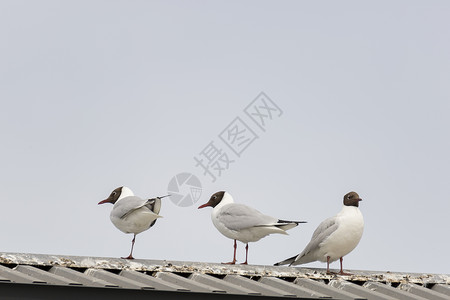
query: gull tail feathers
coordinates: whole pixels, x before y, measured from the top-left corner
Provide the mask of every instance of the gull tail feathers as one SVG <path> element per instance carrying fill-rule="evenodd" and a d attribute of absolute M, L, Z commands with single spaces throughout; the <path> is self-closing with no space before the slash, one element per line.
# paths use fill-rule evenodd
<path fill-rule="evenodd" d="M 290 265 L 294 262 L 297 257 L 297 255 L 296 255 L 292 257 L 284 260 L 280 262 L 274 264 L 274 266 L 287 265 L 287 264 Z"/>
<path fill-rule="evenodd" d="M 305 221 L 292 221 L 282 220 L 280 218 L 275 226 L 286 231 L 287 230 L 291 229 L 297 226 L 301 223 L 308 223 Z"/>

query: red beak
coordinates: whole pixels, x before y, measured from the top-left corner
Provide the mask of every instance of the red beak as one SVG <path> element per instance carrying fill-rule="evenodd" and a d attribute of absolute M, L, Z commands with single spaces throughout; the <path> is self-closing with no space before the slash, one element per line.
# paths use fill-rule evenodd
<path fill-rule="evenodd" d="M 104 200 L 103 200 L 98 203 L 98 205 L 106 203 L 110 203 L 110 199 L 109 198 Z"/>
<path fill-rule="evenodd" d="M 209 202 L 207 203 L 206 203 L 198 207 L 198 209 L 199 209 L 210 206 Z"/>

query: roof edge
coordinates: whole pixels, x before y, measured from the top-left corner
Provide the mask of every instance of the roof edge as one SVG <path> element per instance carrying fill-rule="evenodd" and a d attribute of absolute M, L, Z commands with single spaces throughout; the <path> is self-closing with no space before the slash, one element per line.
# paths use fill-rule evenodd
<path fill-rule="evenodd" d="M 138 259 L 130 260 L 118 258 L 60 255 L 37 254 L 19 253 L 10 253 L 0 252 L 0 264 L 7 265 L 15 264 L 20 265 L 47 266 L 60 266 L 74 268 L 117 269 L 121 270 L 123 269 L 139 271 L 158 272 L 167 272 L 190 273 L 196 272 L 208 274 L 227 275 L 232 274 L 246 276 L 299 277 L 320 280 L 320 279 L 329 280 L 340 278 L 346 280 L 357 281 L 397 282 L 402 283 L 406 282 L 424 284 L 450 284 L 450 275 L 444 274 L 409 273 L 393 272 L 371 271 L 349 270 L 353 274 L 344 276 L 332 274 L 326 274 L 326 269 L 257 265 L 227 265 L 215 263 L 178 261 L 166 260 L 154 260 Z"/>

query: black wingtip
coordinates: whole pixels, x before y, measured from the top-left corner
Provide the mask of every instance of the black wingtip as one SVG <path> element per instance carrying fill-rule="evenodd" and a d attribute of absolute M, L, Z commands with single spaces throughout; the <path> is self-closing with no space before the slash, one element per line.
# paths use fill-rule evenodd
<path fill-rule="evenodd" d="M 298 224 L 303 223 L 307 223 L 307 221 L 293 221 L 283 220 L 279 219 L 278 222 L 279 223 L 294 223 L 298 225 Z"/>
<path fill-rule="evenodd" d="M 279 262 L 275 263 L 274 266 L 288 265 L 289 267 L 292 266 L 292 265 L 295 261 L 297 257 L 297 255 L 294 256 Z"/>
<path fill-rule="evenodd" d="M 280 262 L 278 262 L 273 265 L 276 266 L 281 266 L 289 264 L 288 266 L 290 266 L 290 261 L 286 260 Z"/>

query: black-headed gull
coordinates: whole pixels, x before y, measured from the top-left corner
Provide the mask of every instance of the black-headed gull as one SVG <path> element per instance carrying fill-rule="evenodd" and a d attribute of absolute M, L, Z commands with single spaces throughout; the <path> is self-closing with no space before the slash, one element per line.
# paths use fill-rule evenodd
<path fill-rule="evenodd" d="M 263 214 L 255 209 L 243 204 L 234 203 L 232 196 L 223 190 L 212 195 L 208 202 L 198 207 L 199 209 L 210 206 L 213 207 L 211 218 L 214 225 L 222 234 L 229 238 L 234 240 L 234 251 L 233 260 L 227 264 L 236 264 L 236 252 L 237 246 L 236 239 L 246 244 L 246 258 L 243 264 L 247 264 L 248 252 L 248 242 L 255 242 L 272 233 L 287 234 L 286 230 L 296 227 L 300 223 L 306 223 L 303 221 L 288 221 L 282 220 L 269 216 Z"/>
<path fill-rule="evenodd" d="M 126 187 L 119 187 L 114 190 L 107 199 L 99 202 L 98 204 L 111 203 L 114 205 L 110 214 L 110 218 L 113 224 L 120 230 L 125 233 L 134 233 L 130 255 L 127 257 L 121 257 L 127 259 L 135 259 L 132 255 L 135 241 L 136 235 L 148 229 L 154 225 L 156 221 L 156 219 L 162 217 L 159 214 L 161 207 L 161 199 L 169 195 L 150 199 L 142 199 L 134 195 L 130 189 Z"/>
<path fill-rule="evenodd" d="M 359 208 L 359 202 L 362 200 L 356 192 L 349 192 L 344 196 L 343 203 L 344 205 L 341 211 L 335 216 L 324 220 L 317 228 L 314 232 L 310 242 L 301 253 L 278 263 L 274 265 L 282 265 L 289 264 L 289 266 L 303 264 L 315 261 L 327 262 L 327 273 L 330 273 L 329 268 L 330 263 L 340 259 L 340 270 L 339 274 L 344 275 L 349 275 L 343 272 L 343 257 L 351 252 L 358 244 L 362 236 L 364 227 L 364 222 L 362 214 Z"/>

